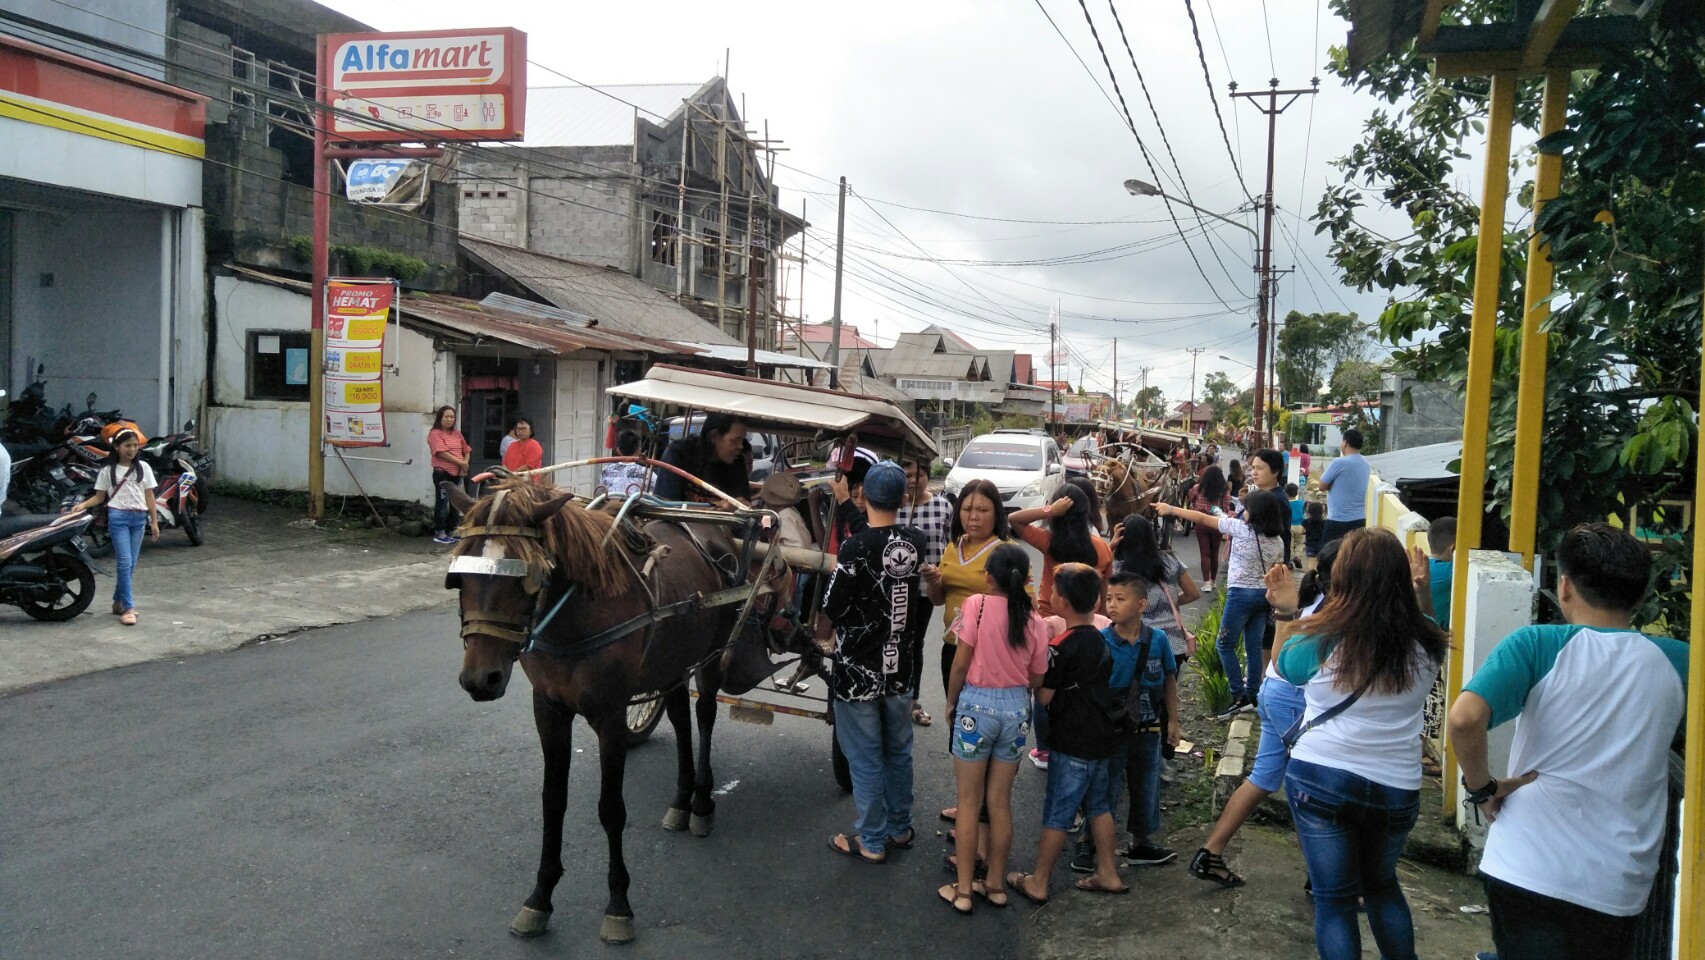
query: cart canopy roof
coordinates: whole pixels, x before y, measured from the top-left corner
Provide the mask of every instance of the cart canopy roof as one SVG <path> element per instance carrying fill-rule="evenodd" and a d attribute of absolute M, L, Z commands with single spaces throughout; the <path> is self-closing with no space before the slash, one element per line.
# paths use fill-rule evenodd
<path fill-rule="evenodd" d="M 608 388 L 609 395 L 657 405 L 671 405 L 703 412 L 721 412 L 744 418 L 754 430 L 786 434 L 808 433 L 834 437 L 856 431 L 861 445 L 897 451 L 902 447 L 934 457 L 939 452 L 933 437 L 893 403 L 881 399 L 822 388 L 690 369 L 661 363 L 650 368 L 643 380 Z"/>

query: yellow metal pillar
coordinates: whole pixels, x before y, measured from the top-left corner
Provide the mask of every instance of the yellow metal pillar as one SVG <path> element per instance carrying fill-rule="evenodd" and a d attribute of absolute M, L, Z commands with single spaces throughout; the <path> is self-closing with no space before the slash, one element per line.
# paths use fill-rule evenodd
<path fill-rule="evenodd" d="M 1541 444 L 1546 392 L 1548 335 L 1541 330 L 1550 313 L 1549 298 L 1553 290 L 1554 270 L 1546 241 L 1536 229 L 1529 241 L 1526 275 L 1524 312 L 1521 345 L 1510 527 L 1510 550 L 1522 554 L 1524 566 L 1532 571 L 1536 540 Z M 1564 126 L 1569 88 L 1569 71 L 1552 69 L 1546 73 L 1540 128 L 1541 137 L 1558 131 Z M 1540 154 L 1537 164 L 1533 208 L 1534 220 L 1538 219 L 1545 203 L 1559 194 L 1562 165 L 1560 154 Z"/>
<path fill-rule="evenodd" d="M 1453 570 L 1450 653 L 1447 668 L 1447 703 L 1453 702 L 1461 691 L 1463 679 L 1463 651 L 1461 637 L 1466 617 L 1468 551 L 1480 548 L 1487 460 L 1487 441 L 1504 230 L 1504 213 L 1508 196 L 1510 151 L 1516 80 L 1514 72 L 1501 72 L 1493 75 L 1490 94 L 1484 179 L 1478 234 L 1467 376 L 1457 535 L 1457 558 Z M 1454 753 L 1447 740 L 1443 787 L 1446 814 L 1454 814 L 1459 788 Z"/>
<path fill-rule="evenodd" d="M 1688 703 L 1685 723 L 1684 798 L 1679 856 L 1679 908 L 1677 950 L 1677 960 L 1705 960 L 1705 921 L 1700 904 L 1705 897 L 1705 654 L 1705 647 L 1698 642 L 1705 624 L 1705 590 L 1699 587 L 1699 578 L 1705 569 L 1705 525 L 1698 520 L 1697 508 L 1693 528 L 1693 589 L 1691 597 L 1691 649 L 1689 659 Z M 1697 444 L 1695 504 L 1705 504 L 1705 445 Z M 1701 370 L 1705 376 L 1705 344 L 1701 344 Z M 1699 409 L 1705 412 L 1705 395 L 1700 396 Z"/>

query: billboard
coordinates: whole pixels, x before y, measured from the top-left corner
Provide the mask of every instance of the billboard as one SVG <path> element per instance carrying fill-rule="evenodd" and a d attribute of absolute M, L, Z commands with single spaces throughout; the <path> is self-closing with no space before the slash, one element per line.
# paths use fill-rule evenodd
<path fill-rule="evenodd" d="M 330 280 L 326 281 L 324 399 L 326 442 L 341 446 L 373 446 L 386 444 L 383 402 L 383 345 L 389 313 L 398 293 L 396 281 Z"/>
<path fill-rule="evenodd" d="M 402 142 L 426 140 L 520 140 L 524 134 L 526 35 L 513 27 L 388 33 L 339 34 L 327 36 L 325 50 L 334 113 L 331 131 L 334 137 L 362 142 Z M 371 119 L 371 124 L 347 112 Z"/>
<path fill-rule="evenodd" d="M 413 210 L 423 206 L 427 198 L 428 170 L 421 160 L 407 159 L 357 159 L 349 162 L 345 171 L 346 197 L 353 202 Z"/>

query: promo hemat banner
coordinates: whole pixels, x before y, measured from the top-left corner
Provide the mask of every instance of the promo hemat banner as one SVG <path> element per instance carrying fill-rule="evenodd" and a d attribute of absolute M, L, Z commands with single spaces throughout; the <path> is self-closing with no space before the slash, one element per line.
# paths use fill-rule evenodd
<path fill-rule="evenodd" d="M 326 287 L 324 397 L 325 441 L 338 446 L 376 446 L 386 444 L 383 396 L 383 346 L 389 314 L 398 294 L 395 281 L 329 280 Z"/>

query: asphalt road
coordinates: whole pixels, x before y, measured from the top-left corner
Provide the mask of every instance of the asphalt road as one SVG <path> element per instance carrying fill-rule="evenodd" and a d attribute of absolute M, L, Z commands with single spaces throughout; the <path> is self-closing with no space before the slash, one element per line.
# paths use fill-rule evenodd
<path fill-rule="evenodd" d="M 503 700 L 474 704 L 454 682 L 460 659 L 453 613 L 447 608 L 306 633 L 234 652 L 152 663 L 68 680 L 0 700 L 0 956 L 24 958 L 272 958 L 573 957 L 619 951 L 633 957 L 841 957 L 887 947 L 907 956 L 996 958 L 1032 954 L 1030 911 L 981 909 L 970 923 L 951 914 L 933 892 L 946 879 L 935 811 L 951 802 L 952 775 L 943 721 L 919 732 L 916 777 L 919 847 L 874 868 L 829 853 L 825 841 L 851 821 L 852 804 L 831 779 L 827 726 L 784 715 L 765 727 L 722 720 L 716 730 L 715 772 L 721 791 L 715 835 L 704 840 L 656 826 L 673 789 L 674 756 L 668 724 L 629 757 L 627 846 L 639 940 L 625 948 L 605 947 L 596 938 L 606 894 L 604 838 L 596 819 L 596 740 L 578 724 L 564 856 L 568 872 L 557 892 L 551 933 L 535 941 L 512 939 L 506 926 L 531 886 L 537 859 L 540 763 L 526 682 L 519 669 Z M 1043 778 L 1025 763 L 1016 796 L 1019 823 L 1036 823 Z M 1027 866 L 1034 854 L 1035 830 L 1021 830 L 1014 860 Z M 932 661 L 925 668 L 932 712 L 941 714 Z"/>

